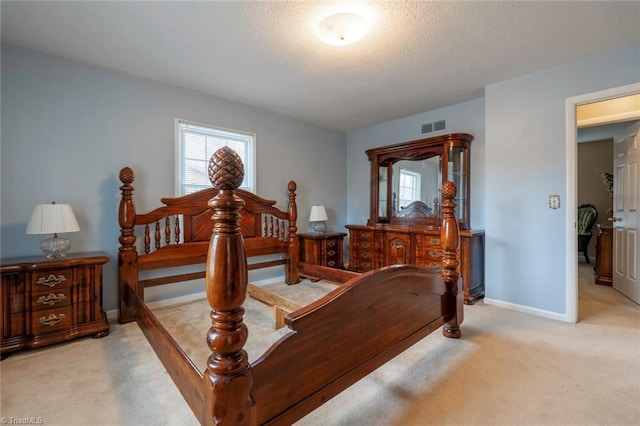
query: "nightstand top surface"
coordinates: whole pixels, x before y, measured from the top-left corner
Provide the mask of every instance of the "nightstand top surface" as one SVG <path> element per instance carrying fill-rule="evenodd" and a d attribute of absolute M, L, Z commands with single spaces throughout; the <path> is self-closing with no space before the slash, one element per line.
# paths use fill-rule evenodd
<path fill-rule="evenodd" d="M 44 255 L 4 258 L 0 259 L 0 269 L 2 273 L 11 272 L 14 268 L 15 270 L 28 269 L 37 269 L 57 267 L 65 267 L 73 265 L 88 263 L 89 264 L 95 264 L 106 263 L 110 260 L 108 256 L 105 252 L 97 251 L 92 252 L 68 253 L 63 259 L 47 259 Z"/>

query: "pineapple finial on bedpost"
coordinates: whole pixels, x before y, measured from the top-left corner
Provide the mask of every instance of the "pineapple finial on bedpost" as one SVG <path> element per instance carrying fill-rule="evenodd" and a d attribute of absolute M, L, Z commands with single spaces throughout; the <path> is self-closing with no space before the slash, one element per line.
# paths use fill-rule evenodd
<path fill-rule="evenodd" d="M 130 283 L 137 283 L 137 264 L 136 260 L 137 254 L 135 246 L 136 238 L 134 231 L 136 211 L 133 199 L 134 188 L 132 185 L 135 179 L 135 174 L 132 168 L 128 167 L 123 167 L 119 174 L 119 178 L 122 184 L 120 187 L 121 193 L 121 199 L 119 204 L 118 219 L 120 230 L 118 258 L 119 256 L 118 287 L 119 296 L 118 300 L 119 322 L 124 323 L 135 321 L 135 309 L 132 308 L 133 301 L 128 297 L 128 291 L 127 286 L 134 286 Z M 130 288 L 136 293 L 140 290 L 136 288 Z"/>
<path fill-rule="evenodd" d="M 441 238 L 443 246 L 442 275 L 447 287 L 445 324 L 443 328 L 443 334 L 448 337 L 457 338 L 461 337 L 460 327 L 463 317 L 463 310 L 462 296 L 458 287 L 459 275 L 460 277 L 458 268 L 460 263 L 457 252 L 459 244 L 459 231 L 458 222 L 455 215 L 456 202 L 454 201 L 457 191 L 455 184 L 449 181 L 445 181 L 442 186 L 442 194 L 443 202 L 441 206 L 442 212 L 442 217 Z"/>
<path fill-rule="evenodd" d="M 247 328 L 243 321 L 244 310 L 242 306 L 247 293 L 248 273 L 244 244 L 239 225 L 240 217 L 239 211 L 244 205 L 243 200 L 236 196 L 235 191 L 242 183 L 244 176 L 244 166 L 239 156 L 231 148 L 223 147 L 214 153 L 209 162 L 209 178 L 212 184 L 220 192 L 208 202 L 213 211 L 213 231 L 209 246 L 206 269 L 206 289 L 208 302 L 211 307 L 211 327 L 207 335 L 207 342 L 211 351 L 203 377 L 204 383 L 204 403 L 203 418 L 199 421 L 205 425 L 247 425 L 255 423 L 255 412 L 250 395 L 253 380 L 247 354 L 243 348 L 247 339 Z"/>
<path fill-rule="evenodd" d="M 296 194 L 297 184 L 293 180 L 288 183 L 288 231 L 289 257 L 285 272 L 286 276 L 285 278 L 287 284 L 297 284 L 300 280 L 297 267 L 298 263 L 299 249 L 299 243 L 297 235 L 297 213 Z"/>

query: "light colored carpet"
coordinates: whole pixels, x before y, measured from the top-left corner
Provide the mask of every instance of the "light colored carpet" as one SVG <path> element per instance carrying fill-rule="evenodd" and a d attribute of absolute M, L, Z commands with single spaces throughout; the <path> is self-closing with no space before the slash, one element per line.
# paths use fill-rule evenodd
<path fill-rule="evenodd" d="M 640 308 L 611 288 L 593 284 L 589 265 L 582 265 L 579 292 L 579 324 L 567 324 L 479 303 L 466 307 L 462 340 L 445 339 L 438 330 L 393 360 L 298 422 L 306 425 L 636 425 L 640 417 Z M 39 417 L 47 425 L 196 425 L 196 420 L 135 323 L 123 325 L 112 322 L 111 335 L 102 339 L 85 338 L 47 348 L 13 354 L 0 363 L 1 414 L 6 420 Z M 205 333 L 208 320 L 194 319 L 185 338 L 177 334 L 177 340 L 191 350 L 197 365 L 204 364 L 197 353 L 201 345 L 206 358 Z M 248 314 L 271 318 L 270 309 L 258 304 L 247 307 Z M 266 345 L 279 334 L 267 327 L 264 331 L 272 335 L 256 345 Z M 174 307 L 179 313 L 191 308 L 184 304 Z M 169 308 L 157 310 L 159 316 L 171 314 Z"/>

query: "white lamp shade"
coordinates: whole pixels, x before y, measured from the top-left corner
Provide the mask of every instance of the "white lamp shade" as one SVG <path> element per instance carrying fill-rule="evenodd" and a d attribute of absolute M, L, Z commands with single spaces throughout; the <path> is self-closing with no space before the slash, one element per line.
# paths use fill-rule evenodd
<path fill-rule="evenodd" d="M 54 204 L 41 204 L 35 206 L 26 230 L 26 234 L 52 234 L 74 232 L 81 231 L 70 204 Z"/>
<path fill-rule="evenodd" d="M 324 221 L 328 220 L 328 218 L 326 210 L 324 206 L 322 205 L 314 205 L 311 209 L 309 220 L 311 222 Z"/>

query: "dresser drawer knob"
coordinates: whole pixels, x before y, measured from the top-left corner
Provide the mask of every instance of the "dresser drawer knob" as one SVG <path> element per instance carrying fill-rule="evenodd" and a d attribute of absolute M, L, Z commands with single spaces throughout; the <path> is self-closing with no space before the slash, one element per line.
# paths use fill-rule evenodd
<path fill-rule="evenodd" d="M 430 240 L 430 244 L 433 245 L 441 245 L 441 240 L 437 238 L 433 238 L 431 239 Z"/>
<path fill-rule="evenodd" d="M 368 252 L 364 252 L 360 254 L 360 257 L 364 259 L 368 259 L 370 255 Z"/>
<path fill-rule="evenodd" d="M 38 322 L 44 325 L 52 326 L 57 324 L 67 318 L 65 314 L 51 314 L 47 317 L 43 317 L 39 318 Z"/>
<path fill-rule="evenodd" d="M 330 261 L 326 263 L 328 264 L 327 265 L 331 267 L 334 267 L 336 263 L 335 261 Z"/>
<path fill-rule="evenodd" d="M 365 249 L 369 249 L 371 246 L 371 244 L 369 243 L 363 243 L 362 245 L 361 243 L 361 248 Z"/>
<path fill-rule="evenodd" d="M 361 235 L 361 239 L 369 239 L 370 237 L 370 233 L 362 233 Z"/>
<path fill-rule="evenodd" d="M 436 258 L 440 258 L 442 255 L 443 254 L 437 251 L 431 250 L 430 252 L 429 250 L 429 255 L 432 257 Z"/>
<path fill-rule="evenodd" d="M 49 295 L 45 296 L 40 296 L 37 300 L 37 302 L 42 304 L 49 305 L 53 305 L 57 303 L 59 303 L 65 300 L 66 296 L 64 294 L 60 293 L 57 295 L 53 293 L 49 293 Z"/>
<path fill-rule="evenodd" d="M 328 241 L 327 244 L 327 246 L 331 247 L 335 246 L 336 242 L 334 241 Z"/>
<path fill-rule="evenodd" d="M 62 275 L 57 275 L 51 274 L 46 277 L 41 277 L 37 280 L 37 284 L 50 287 L 53 287 L 67 280 L 66 276 Z"/>
<path fill-rule="evenodd" d="M 335 250 L 328 250 L 327 253 L 330 256 L 335 256 L 336 252 Z"/>

